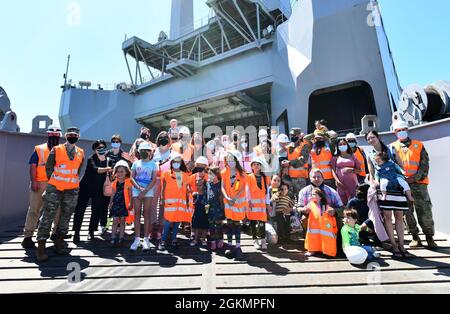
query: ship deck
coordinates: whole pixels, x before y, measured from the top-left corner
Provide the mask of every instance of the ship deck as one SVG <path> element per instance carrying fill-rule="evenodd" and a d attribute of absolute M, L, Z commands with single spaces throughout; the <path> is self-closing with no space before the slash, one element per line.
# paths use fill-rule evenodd
<path fill-rule="evenodd" d="M 436 240 L 440 247 L 432 251 L 425 248 L 410 249 L 416 257 L 406 260 L 394 260 L 390 252 L 382 251 L 380 259 L 374 260 L 379 270 L 375 271 L 366 266 L 359 267 L 351 265 L 343 258 L 330 259 L 317 257 L 306 258 L 299 249 L 300 243 L 283 247 L 273 246 L 266 252 L 258 252 L 253 247 L 251 237 L 243 234 L 242 246 L 246 261 L 240 262 L 229 259 L 221 253 L 211 253 L 206 249 L 189 247 L 187 239 L 180 235 L 180 248 L 162 253 L 153 249 L 147 253 L 140 252 L 133 253 L 128 250 L 129 241 L 133 232 L 127 228 L 128 237 L 127 246 L 121 249 L 112 249 L 106 239 L 99 238 L 93 243 L 83 242 L 77 247 L 70 242 L 70 246 L 73 250 L 69 256 L 55 256 L 51 249 L 53 245 L 48 243 L 50 259 L 47 263 L 38 264 L 34 257 L 34 251 L 24 251 L 21 246 L 23 226 L 18 225 L 0 232 L 0 293 L 172 293 L 218 293 L 222 294 L 277 293 L 287 294 L 293 293 L 450 293 L 450 254 L 449 237 L 441 233 L 436 234 Z M 81 282 L 75 283 L 68 283 L 68 275 L 73 269 L 67 270 L 68 266 L 79 265 Z M 82 229 L 82 239 L 86 237 L 90 212 L 87 212 Z M 407 244 L 412 237 L 406 236 Z"/>

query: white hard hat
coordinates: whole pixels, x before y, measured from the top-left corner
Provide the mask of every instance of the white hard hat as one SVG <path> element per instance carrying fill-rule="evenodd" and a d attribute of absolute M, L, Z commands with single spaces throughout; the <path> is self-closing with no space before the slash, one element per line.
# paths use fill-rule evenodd
<path fill-rule="evenodd" d="M 204 165 L 208 166 L 209 164 L 209 162 L 207 158 L 203 156 L 202 156 L 198 158 L 197 159 L 195 163 L 198 164 Z"/>
<path fill-rule="evenodd" d="M 170 161 L 172 161 L 176 159 L 182 159 L 182 155 L 178 153 L 174 152 L 172 153 L 171 154 L 169 158 Z"/>
<path fill-rule="evenodd" d="M 364 249 L 362 247 L 356 246 L 349 246 L 344 249 L 344 253 L 345 253 L 347 258 L 351 264 L 357 265 L 361 265 L 362 264 L 366 261 L 368 256 L 368 252 Z"/>
<path fill-rule="evenodd" d="M 55 125 L 50 125 L 47 129 L 47 133 L 60 132 L 61 132 L 61 128 L 59 126 Z"/>
<path fill-rule="evenodd" d="M 260 159 L 262 158 L 256 157 L 251 160 L 251 165 L 254 163 L 258 163 L 262 165 L 263 165 L 263 161 Z"/>
<path fill-rule="evenodd" d="M 286 134 L 280 134 L 277 139 L 277 142 L 280 143 L 290 143 L 290 139 L 289 138 Z"/>
<path fill-rule="evenodd" d="M 394 123 L 393 127 L 394 131 L 402 129 L 408 129 L 409 127 L 408 123 L 404 121 L 400 120 L 398 120 Z"/>
<path fill-rule="evenodd" d="M 179 130 L 179 134 L 185 134 L 190 136 L 191 134 L 190 130 L 188 129 L 190 128 L 185 127 L 181 127 Z"/>
<path fill-rule="evenodd" d="M 347 140 L 355 140 L 357 139 L 355 134 L 353 133 L 348 133 L 345 138 Z"/>
<path fill-rule="evenodd" d="M 260 129 L 259 134 L 258 132 L 258 137 L 264 136 L 268 136 L 268 133 L 266 129 Z"/>
<path fill-rule="evenodd" d="M 227 152 L 227 153 L 232 155 L 240 162 L 242 158 L 242 156 L 240 152 L 236 150 L 230 150 L 228 151 Z"/>
<path fill-rule="evenodd" d="M 130 169 L 129 166 L 129 165 L 126 161 L 122 160 L 119 161 L 115 164 L 114 169 L 115 169 L 121 166 L 126 168 Z"/>
<path fill-rule="evenodd" d="M 139 147 L 139 151 L 144 150 L 153 150 L 152 146 L 148 143 L 146 142 L 144 142 L 140 144 Z"/>

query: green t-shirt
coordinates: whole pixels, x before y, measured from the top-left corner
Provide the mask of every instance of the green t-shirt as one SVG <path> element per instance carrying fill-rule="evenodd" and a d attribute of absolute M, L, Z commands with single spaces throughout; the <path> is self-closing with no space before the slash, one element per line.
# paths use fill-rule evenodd
<path fill-rule="evenodd" d="M 359 241 L 359 233 L 361 229 L 360 225 L 356 224 L 354 228 L 348 225 L 344 225 L 341 230 L 342 242 L 342 247 L 345 248 L 349 246 L 359 246 L 361 245 Z"/>

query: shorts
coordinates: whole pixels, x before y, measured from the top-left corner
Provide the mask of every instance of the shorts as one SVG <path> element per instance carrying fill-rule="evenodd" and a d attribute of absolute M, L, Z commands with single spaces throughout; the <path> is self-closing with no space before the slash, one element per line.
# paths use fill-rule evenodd
<path fill-rule="evenodd" d="M 132 194 L 133 198 L 135 198 L 139 196 L 140 192 L 140 190 L 139 190 L 134 187 L 132 189 Z M 145 198 L 150 198 L 154 197 L 154 189 L 153 187 L 150 191 L 149 190 L 145 196 Z"/>

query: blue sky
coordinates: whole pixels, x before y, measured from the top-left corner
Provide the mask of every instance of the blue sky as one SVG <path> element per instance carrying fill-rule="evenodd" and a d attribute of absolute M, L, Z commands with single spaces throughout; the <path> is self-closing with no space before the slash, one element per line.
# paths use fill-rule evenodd
<path fill-rule="evenodd" d="M 151 42 L 155 42 L 161 29 L 169 33 L 170 15 L 170 0 L 130 0 L 126 2 L 105 0 L 81 0 L 75 1 L 57 0 L 25 1 L 2 0 L 0 6 L 0 85 L 4 87 L 12 101 L 12 108 L 18 115 L 18 121 L 22 131 L 27 132 L 31 131 L 31 120 L 35 115 L 48 114 L 57 122 L 62 82 L 68 53 L 72 54 L 69 75 L 74 81 L 86 80 L 103 84 L 130 81 L 120 46 L 126 35 L 131 36 L 135 35 Z M 450 0 L 379 0 L 385 24 L 402 86 L 412 83 L 426 84 L 441 79 L 450 79 L 450 64 L 448 56 L 450 49 L 450 22 L 447 15 L 450 10 Z M 209 8 L 204 4 L 205 0 L 195 0 L 195 20 L 208 15 Z M 80 10 L 80 20 L 75 17 L 78 6 Z"/>

